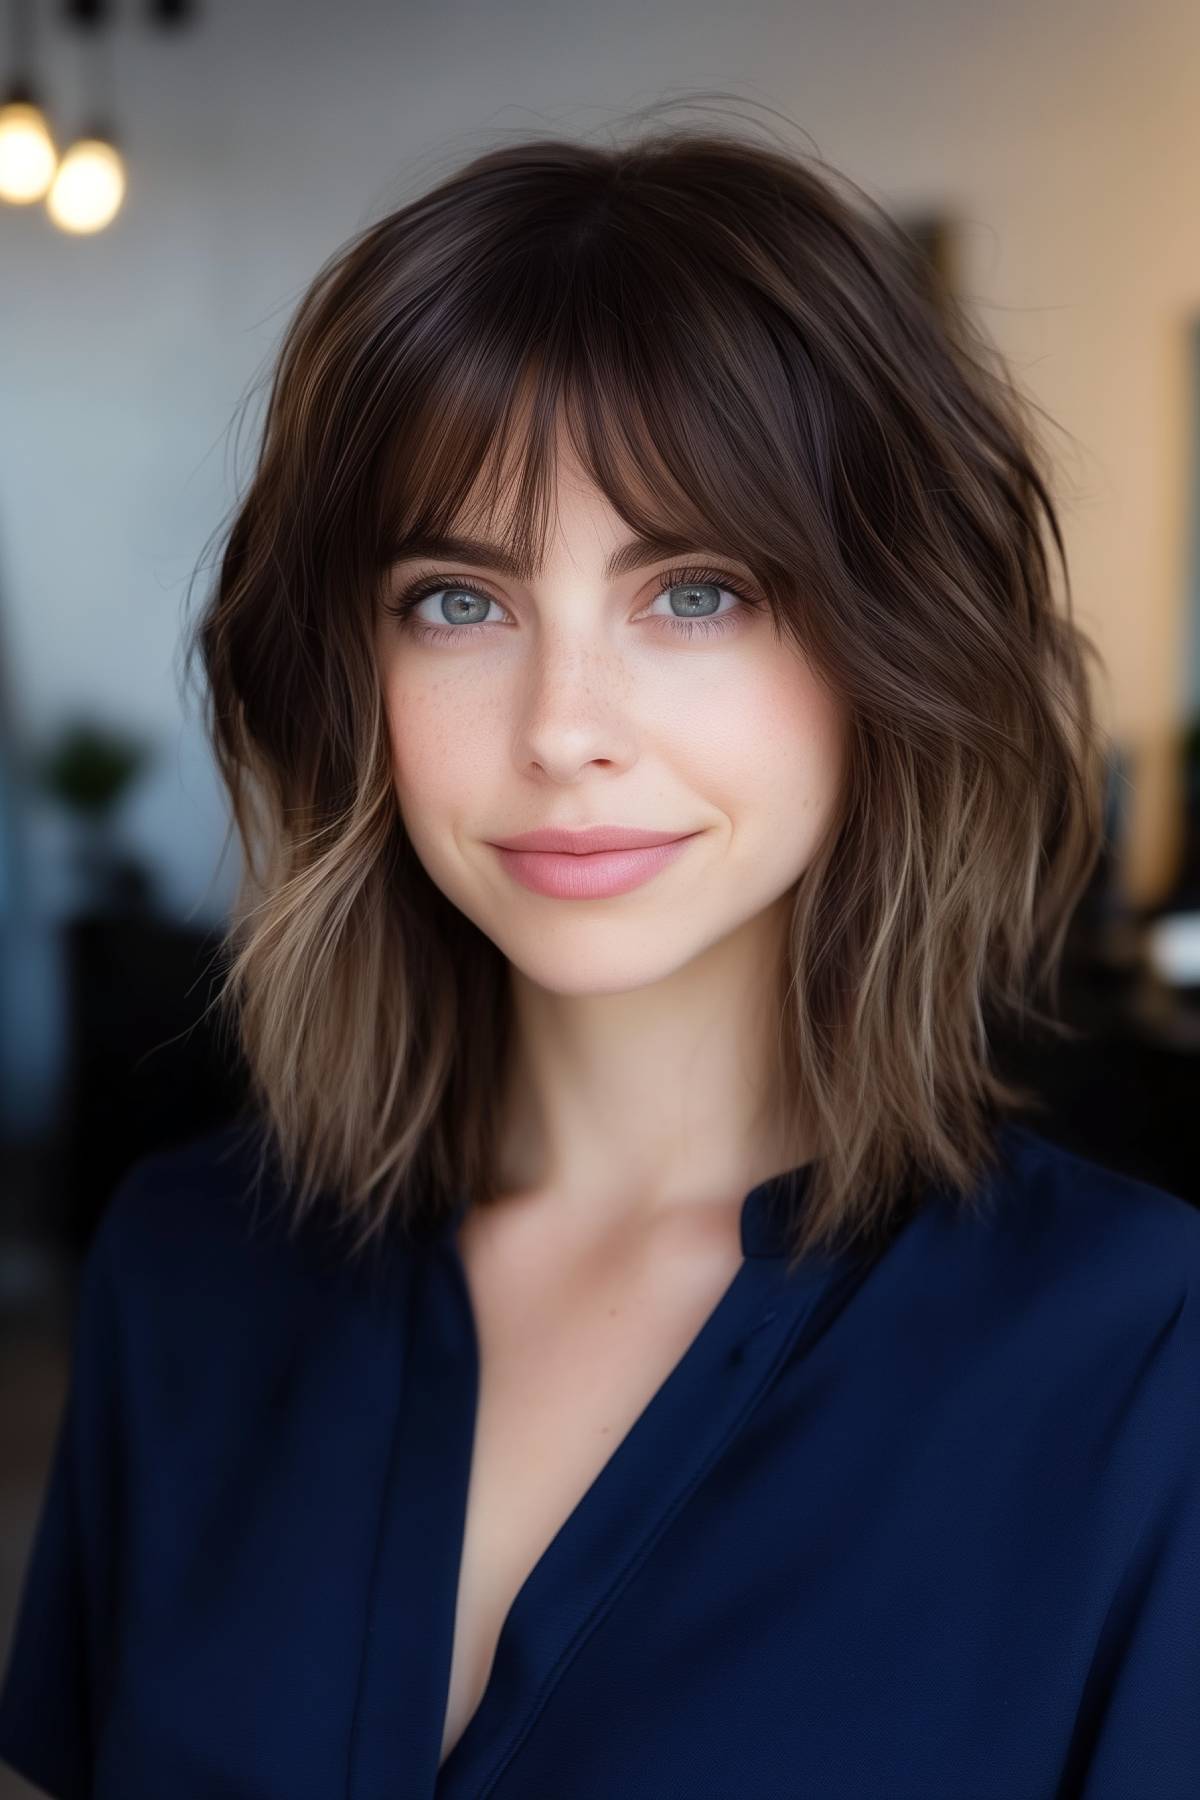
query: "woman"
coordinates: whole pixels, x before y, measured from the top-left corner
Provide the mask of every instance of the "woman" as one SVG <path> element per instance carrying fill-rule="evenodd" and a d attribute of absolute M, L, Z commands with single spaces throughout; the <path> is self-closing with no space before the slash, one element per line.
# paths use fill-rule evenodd
<path fill-rule="evenodd" d="M 213 738 L 248 861 L 223 994 L 254 1084 L 246 1117 L 224 1132 L 141 1161 L 118 1188 L 88 1255 L 70 1392 L 0 1709 L 0 1749 L 52 1794 L 119 1800 L 377 1800 L 777 1800 L 1181 1800 L 1200 1791 L 1200 1221 L 1185 1201 L 1067 1154 L 1012 1118 L 1029 1100 L 988 1067 L 989 1021 L 1029 1011 L 1100 850 L 1100 764 L 1082 633 L 1055 605 L 1044 534 L 1063 547 L 1025 403 L 949 297 L 935 303 L 901 232 L 830 169 L 732 135 L 662 130 L 619 148 L 544 139 L 491 150 L 359 236 L 318 275 L 283 344 L 258 461 L 197 632 Z"/>

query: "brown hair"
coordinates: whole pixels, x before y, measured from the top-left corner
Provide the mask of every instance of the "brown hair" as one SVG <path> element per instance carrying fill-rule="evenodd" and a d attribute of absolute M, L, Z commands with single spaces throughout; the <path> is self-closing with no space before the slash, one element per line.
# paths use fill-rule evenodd
<path fill-rule="evenodd" d="M 392 1218 L 405 1228 L 493 1194 L 495 1126 L 489 1101 L 509 1045 L 507 962 L 496 946 L 443 897 L 417 860 L 398 816 L 372 629 L 386 567 L 410 536 L 449 531 L 486 473 L 490 507 L 509 494 L 508 542 L 536 568 L 547 522 L 554 429 L 561 418 L 590 476 L 633 530 L 725 546 L 756 573 L 779 635 L 799 648 L 847 709 L 846 781 L 832 830 L 796 885 L 786 966 L 779 971 L 778 1089 L 816 1131 L 809 1190 L 789 1225 L 791 1256 L 886 1232 L 930 1180 L 966 1201 L 995 1154 L 994 1128 L 1007 1110 L 1039 1103 L 989 1067 L 989 1016 L 1031 1017 L 1072 1036 L 1029 999 L 1041 980 L 1055 993 L 1065 931 L 1103 845 L 1103 756 L 1084 661 L 1096 649 L 1073 622 L 1065 553 L 1028 402 L 952 293 L 933 299 L 908 234 L 855 185 L 819 160 L 726 131 L 663 127 L 623 146 L 538 138 L 488 150 L 357 235 L 319 271 L 284 335 L 253 477 L 236 510 L 194 640 L 207 680 L 206 720 L 246 858 L 218 1002 L 243 1056 L 298 1218 L 325 1189 L 362 1247 Z M 1047 537 L 1063 570 L 1065 607 L 1055 609 Z"/>

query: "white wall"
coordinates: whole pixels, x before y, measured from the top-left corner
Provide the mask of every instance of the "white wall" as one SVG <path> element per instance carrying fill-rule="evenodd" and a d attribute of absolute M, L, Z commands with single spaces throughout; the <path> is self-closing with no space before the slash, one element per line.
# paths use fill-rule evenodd
<path fill-rule="evenodd" d="M 962 281 L 1031 392 L 1069 434 L 1054 439 L 1079 614 L 1111 665 L 1106 717 L 1137 758 L 1129 887 L 1148 898 L 1171 876 L 1171 746 L 1183 690 L 1188 321 L 1200 293 L 1200 237 L 1193 198 L 1200 159 L 1200 10 L 1187 0 L 1006 0 L 821 0 L 674 0 L 532 0 L 383 5 L 351 0 L 209 0 L 192 29 L 155 34 L 124 6 L 115 44 L 118 121 L 131 172 L 124 212 L 93 240 L 60 235 L 39 208 L 0 208 L 0 635 L 23 739 L 40 738 L 77 702 L 148 731 L 162 746 L 157 770 L 132 799 L 122 824 L 163 870 L 168 903 L 200 920 L 220 919 L 233 888 L 233 858 L 214 880 L 226 817 L 196 721 L 181 714 L 175 670 L 185 585 L 241 474 L 229 431 L 238 401 L 264 366 L 316 266 L 358 227 L 499 138 L 543 130 L 596 131 L 640 105 L 718 88 L 796 143 L 796 130 L 888 205 L 948 205 L 964 222 Z M 9 1112 L 48 1105 L 61 1052 L 52 946 L 44 926 L 18 952 L 22 987 L 4 989 L 16 1058 L 5 1073 Z M 87 103 L 81 45 L 42 8 L 40 72 L 60 141 L 67 141 Z M 53 820 L 34 820 L 40 913 L 65 905 Z"/>

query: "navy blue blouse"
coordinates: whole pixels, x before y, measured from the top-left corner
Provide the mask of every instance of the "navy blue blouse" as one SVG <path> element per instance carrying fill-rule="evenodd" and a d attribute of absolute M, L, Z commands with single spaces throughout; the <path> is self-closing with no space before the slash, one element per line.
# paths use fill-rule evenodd
<path fill-rule="evenodd" d="M 246 1173 L 228 1130 L 142 1160 L 117 1188 L 84 1263 L 69 1390 L 0 1698 L 0 1755 L 52 1795 L 99 1800 L 1021 1800 L 1196 1800 L 1200 1792 L 1200 1213 L 1182 1199 L 1064 1152 L 1024 1127 L 1005 1125 L 983 1210 L 967 1217 L 935 1189 L 878 1254 L 807 1257 L 790 1279 L 772 1179 L 744 1196 L 741 1266 L 693 1341 L 530 1572 L 506 1617 L 483 1700 L 439 1772 L 478 1375 L 477 1344 L 453 1221 L 355 1269 L 315 1217 L 289 1239 L 282 1211 L 246 1205 Z"/>

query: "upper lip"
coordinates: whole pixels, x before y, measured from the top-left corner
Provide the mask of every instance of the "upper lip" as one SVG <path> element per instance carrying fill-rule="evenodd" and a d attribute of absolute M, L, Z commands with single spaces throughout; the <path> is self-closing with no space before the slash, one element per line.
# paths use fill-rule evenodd
<path fill-rule="evenodd" d="M 496 846 L 522 850 L 582 854 L 610 850 L 643 848 L 675 841 L 681 837 L 694 834 L 628 827 L 599 825 L 577 830 L 547 827 L 492 841 Z"/>

